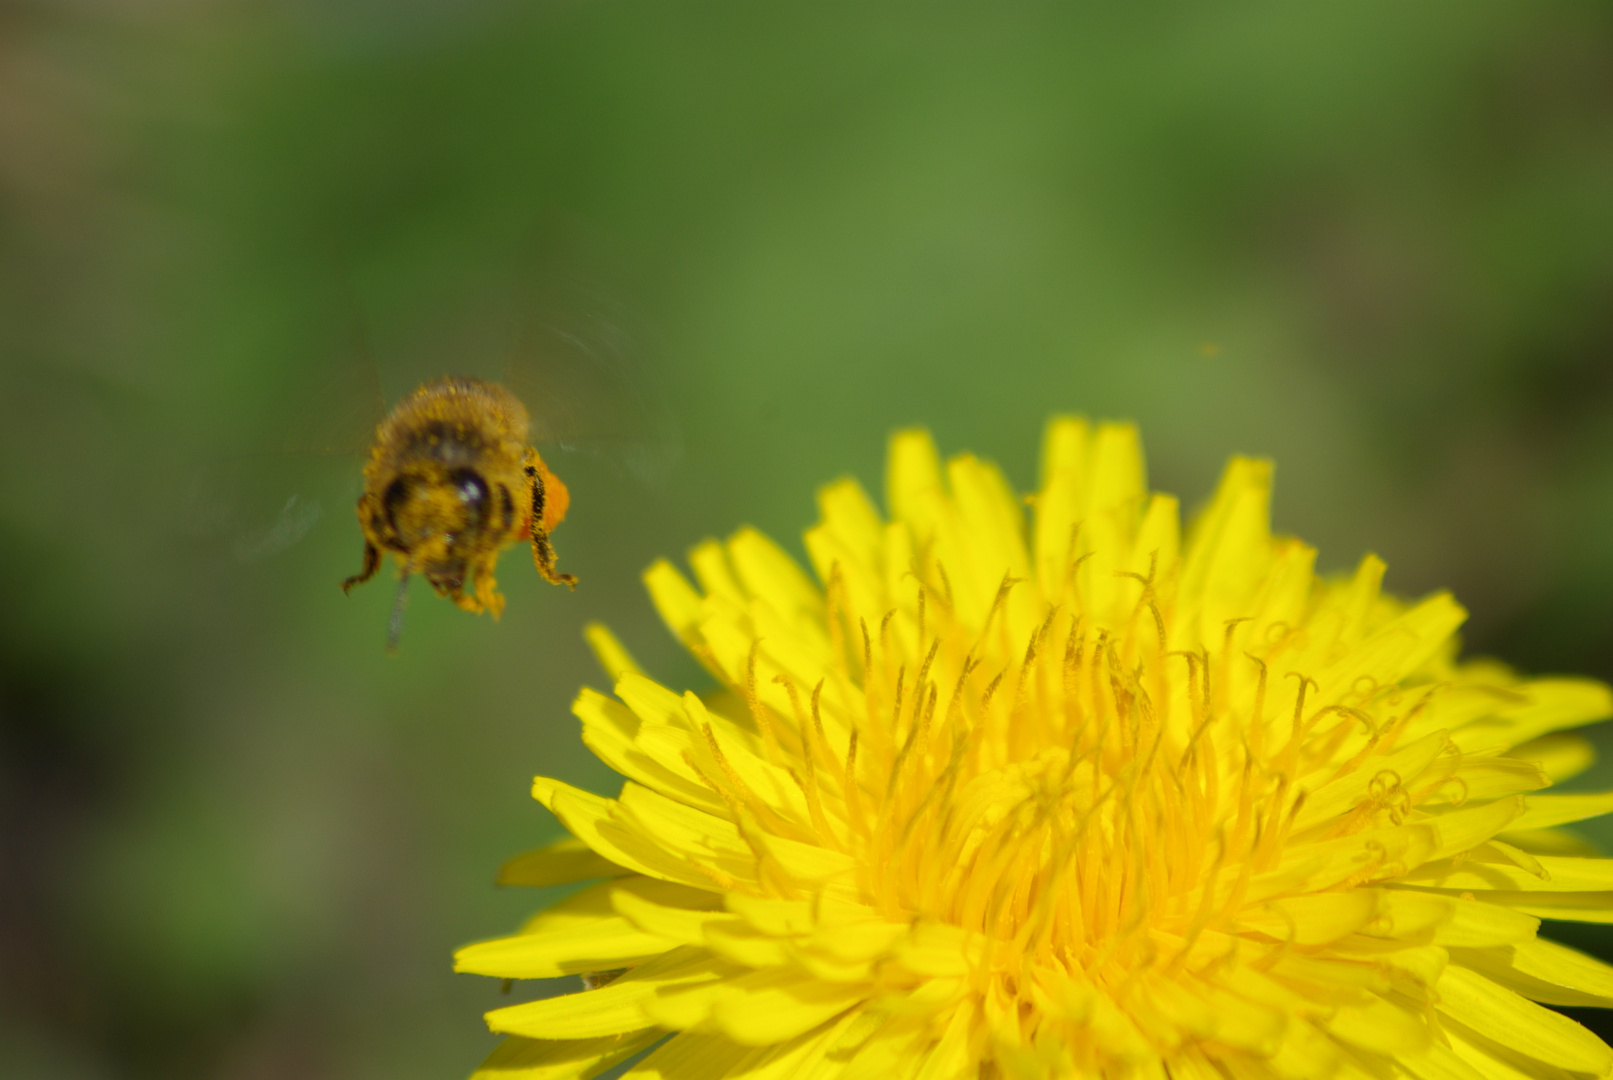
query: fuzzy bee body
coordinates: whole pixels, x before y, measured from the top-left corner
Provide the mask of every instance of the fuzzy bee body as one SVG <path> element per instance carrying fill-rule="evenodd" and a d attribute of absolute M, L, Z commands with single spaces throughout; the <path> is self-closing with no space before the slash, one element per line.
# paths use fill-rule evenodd
<path fill-rule="evenodd" d="M 362 571 L 343 582 L 344 592 L 374 576 L 387 550 L 397 559 L 401 579 L 421 573 L 436 591 L 467 611 L 500 614 L 505 603 L 493 574 L 502 549 L 522 539 L 531 544 L 535 565 L 546 581 L 575 587 L 575 576 L 559 572 L 549 534 L 565 517 L 570 494 L 528 442 L 529 415 L 523 404 L 501 385 L 468 378 L 448 377 L 426 383 L 397 405 L 378 427 L 364 472 L 364 488 L 356 509 L 365 540 Z"/>

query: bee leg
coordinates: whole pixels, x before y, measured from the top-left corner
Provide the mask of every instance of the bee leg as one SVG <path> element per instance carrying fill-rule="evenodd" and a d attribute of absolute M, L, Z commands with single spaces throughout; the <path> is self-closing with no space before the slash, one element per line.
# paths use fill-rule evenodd
<path fill-rule="evenodd" d="M 453 593 L 449 597 L 457 607 L 472 614 L 479 614 L 484 610 L 483 605 L 476 597 L 462 593 Z"/>
<path fill-rule="evenodd" d="M 362 570 L 357 574 L 349 577 L 342 582 L 342 588 L 345 594 L 355 585 L 366 582 L 375 574 L 381 563 L 381 554 L 374 544 L 366 541 L 364 550 Z"/>
<path fill-rule="evenodd" d="M 499 619 L 505 604 L 505 599 L 497 590 L 497 584 L 494 574 L 497 556 L 495 552 L 479 560 L 475 567 L 475 592 L 477 601 L 490 613 L 495 621 Z"/>
<path fill-rule="evenodd" d="M 552 584 L 564 584 L 574 590 L 578 580 L 574 574 L 558 572 L 556 568 L 557 555 L 545 531 L 535 524 L 532 529 L 531 541 L 535 566 L 543 577 Z"/>
<path fill-rule="evenodd" d="M 386 648 L 389 653 L 397 653 L 408 595 L 410 576 L 406 571 L 400 577 L 399 584 L 389 622 Z"/>
<path fill-rule="evenodd" d="M 462 584 L 456 584 L 444 590 L 440 589 L 440 593 L 448 598 L 459 608 L 473 614 L 480 614 L 484 609 L 482 601 L 479 597 L 480 589 L 477 589 L 477 595 L 464 593 Z"/>
<path fill-rule="evenodd" d="M 545 479 L 549 475 L 534 451 L 529 448 L 524 469 L 531 495 L 530 538 L 536 568 L 547 581 L 554 584 L 564 584 L 574 589 L 578 579 L 572 574 L 558 572 L 556 568 L 557 555 L 549 539 L 549 530 L 544 520 L 547 501 Z"/>

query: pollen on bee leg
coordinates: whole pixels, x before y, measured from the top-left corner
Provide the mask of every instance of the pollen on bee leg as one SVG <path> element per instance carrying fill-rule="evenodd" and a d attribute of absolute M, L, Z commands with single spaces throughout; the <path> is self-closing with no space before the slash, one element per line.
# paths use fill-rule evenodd
<path fill-rule="evenodd" d="M 496 554 L 480 560 L 474 569 L 475 577 L 475 599 L 478 605 L 478 610 L 485 608 L 495 621 L 499 620 L 505 605 L 505 597 L 497 591 L 497 583 L 494 573 Z"/>
<path fill-rule="evenodd" d="M 551 532 L 565 519 L 570 503 L 569 489 L 565 483 L 551 471 L 535 450 L 528 448 L 524 471 L 541 493 L 542 511 L 538 524 L 545 533 Z"/>

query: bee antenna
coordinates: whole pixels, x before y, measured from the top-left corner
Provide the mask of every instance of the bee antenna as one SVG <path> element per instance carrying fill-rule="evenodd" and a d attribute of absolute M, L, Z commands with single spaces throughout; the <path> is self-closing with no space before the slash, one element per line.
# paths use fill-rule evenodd
<path fill-rule="evenodd" d="M 390 615 L 386 648 L 389 653 L 395 653 L 398 647 L 408 595 L 411 574 L 406 572 L 401 575 L 395 601 Z"/>

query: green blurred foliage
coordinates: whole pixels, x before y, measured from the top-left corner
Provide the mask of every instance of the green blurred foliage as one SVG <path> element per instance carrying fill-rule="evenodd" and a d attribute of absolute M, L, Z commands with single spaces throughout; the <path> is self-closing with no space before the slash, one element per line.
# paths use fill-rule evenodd
<path fill-rule="evenodd" d="M 506 932 L 543 899 L 492 889 L 497 863 L 558 831 L 526 793 L 535 771 L 606 790 L 612 779 L 580 746 L 566 705 L 581 683 L 602 684 L 579 637 L 583 621 L 603 618 L 669 684 L 701 685 L 644 600 L 637 576 L 650 559 L 751 522 L 798 549 L 817 483 L 850 472 L 878 492 L 887 432 L 927 424 L 947 451 L 975 449 L 1030 486 L 1041 424 L 1055 410 L 1140 421 L 1156 485 L 1199 503 L 1230 452 L 1278 459 L 1277 527 L 1314 541 L 1335 570 L 1376 549 L 1406 594 L 1451 585 L 1473 612 L 1469 643 L 1531 669 L 1613 670 L 1613 16 L 1604 4 L 1498 2 L 966 6 L 372 2 L 314 3 L 9 6 L 0 23 L 0 607 L 0 1075 L 61 1077 L 435 1077 L 465 1074 L 491 1044 L 476 1015 L 500 1002 L 497 983 L 449 973 L 455 945 Z M 651 406 L 622 412 L 661 448 L 648 484 L 606 456 L 552 454 L 576 501 L 556 543 L 583 586 L 569 596 L 506 556 L 504 621 L 469 617 L 419 589 L 398 657 L 381 651 L 390 589 L 336 590 L 359 561 L 356 458 L 286 459 L 268 450 L 310 413 L 345 406 L 315 388 L 369 363 L 390 399 L 446 369 L 491 371 L 503 346 L 484 326 L 564 294 L 569 316 L 626 340 L 616 385 Z M 271 525 L 290 494 L 322 514 L 301 544 L 242 562 L 241 536 Z"/>

